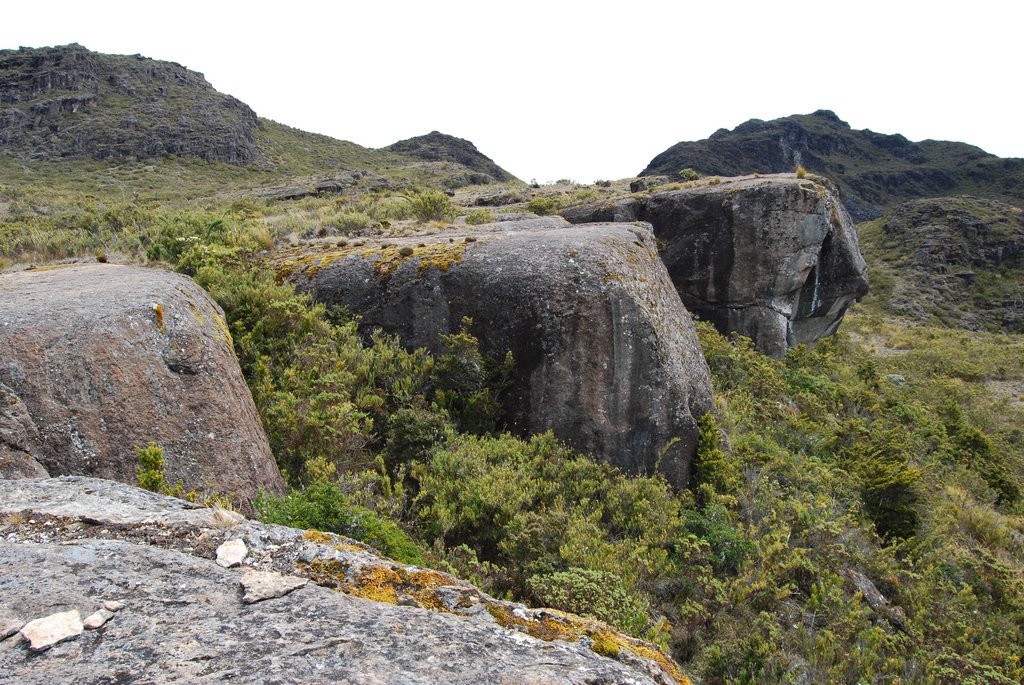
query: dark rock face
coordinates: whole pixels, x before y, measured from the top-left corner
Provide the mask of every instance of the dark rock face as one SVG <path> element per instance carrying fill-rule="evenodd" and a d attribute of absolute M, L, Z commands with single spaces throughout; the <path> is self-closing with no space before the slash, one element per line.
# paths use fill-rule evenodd
<path fill-rule="evenodd" d="M 0 478 L 36 478 L 45 477 L 49 475 L 37 458 L 43 452 L 39 433 L 24 404 L 13 391 L 0 382 Z"/>
<path fill-rule="evenodd" d="M 38 49 L 0 50 L 0 144 L 5 152 L 29 159 L 78 158 L 113 159 L 146 159 L 168 154 L 243 165 L 266 163 L 257 141 L 258 117 L 249 107 L 236 99 L 217 92 L 200 74 L 176 64 L 132 56 L 104 55 L 76 45 Z"/>
<path fill-rule="evenodd" d="M 0 481 L 0 624 L 17 630 L 28 621 L 66 611 L 85 617 L 106 608 L 102 628 L 77 632 L 40 655 L 17 633 L 0 641 L 0 665 L 7 681 L 30 685 L 88 682 L 217 683 L 322 683 L 474 685 L 478 683 L 689 685 L 676 664 L 648 644 L 613 632 L 595 621 L 502 602 L 447 574 L 394 563 L 353 540 L 253 522 L 109 481 L 67 477 L 42 480 Z M 227 569 L 215 564 L 216 551 L 226 540 L 247 550 L 240 567 Z M 591 649 L 597 637 L 621 647 L 613 660 Z"/>
<path fill-rule="evenodd" d="M 944 141 L 911 142 L 902 135 L 885 135 L 866 130 L 854 130 L 831 111 L 821 110 L 808 115 L 795 115 L 767 122 L 755 119 L 729 130 L 721 129 L 705 140 L 677 143 L 655 157 L 640 175 L 677 174 L 686 167 L 708 175 L 735 176 L 752 173 L 792 173 L 798 164 L 827 176 L 840 187 L 843 201 L 857 222 L 878 218 L 886 210 L 908 199 L 967 193 L 1020 204 L 1024 197 L 1024 160 L 999 158 L 971 145 Z"/>
<path fill-rule="evenodd" d="M 515 358 L 514 382 L 506 403 L 512 427 L 523 434 L 550 430 L 570 444 L 634 473 L 652 473 L 657 465 L 673 484 L 686 486 L 696 443 L 696 418 L 712 408 L 709 375 L 690 320 L 659 261 L 650 229 L 642 225 L 605 224 L 574 227 L 555 217 L 473 227 L 468 234 L 446 233 L 426 239 L 432 241 L 420 247 L 423 235 L 385 248 L 373 245 L 320 252 L 294 252 L 280 257 L 281 269 L 322 302 L 347 306 L 362 317 L 364 329 L 380 328 L 400 336 L 406 346 L 438 349 L 438 334 L 457 331 L 464 316 L 472 317 L 483 352 L 500 359 L 510 350 Z M 402 247 L 410 248 L 412 253 L 400 257 Z"/>
<path fill-rule="evenodd" d="M 244 508 L 259 489 L 279 491 L 284 485 L 235 358 L 220 309 L 200 288 L 187 278 L 160 270 L 104 265 L 88 265 L 25 271 L 0 276 L 0 382 L 22 402 L 36 430 L 10 431 L 1 439 L 38 459 L 52 475 L 76 474 L 97 476 L 135 483 L 136 448 L 153 441 L 164 448 L 168 481 L 234 494 Z"/>
<path fill-rule="evenodd" d="M 512 175 L 500 167 L 488 157 L 481 153 L 470 141 L 433 131 L 427 135 L 415 137 L 397 142 L 384 149 L 430 161 L 453 162 L 460 164 L 476 174 L 469 174 L 466 179 L 466 184 L 479 184 L 517 180 Z"/>
<path fill-rule="evenodd" d="M 1020 208 L 989 200 L 963 196 L 913 201 L 902 204 L 886 217 L 860 227 L 865 251 L 893 285 L 879 293 L 890 312 L 928 324 L 946 325 L 973 330 L 1024 332 L 1024 295 L 1020 285 L 1024 276 L 1024 213 Z"/>
<path fill-rule="evenodd" d="M 562 214 L 573 223 L 640 220 L 650 222 L 663 246 L 661 256 L 686 307 L 696 315 L 712 322 L 722 333 L 737 332 L 753 339 L 761 351 L 779 358 L 791 347 L 835 333 L 848 306 L 867 292 L 866 266 L 859 249 L 856 232 L 840 201 L 823 184 L 790 176 L 748 177 L 710 183 L 698 183 L 681 189 L 630 197 L 614 203 L 582 206 L 565 210 Z"/>

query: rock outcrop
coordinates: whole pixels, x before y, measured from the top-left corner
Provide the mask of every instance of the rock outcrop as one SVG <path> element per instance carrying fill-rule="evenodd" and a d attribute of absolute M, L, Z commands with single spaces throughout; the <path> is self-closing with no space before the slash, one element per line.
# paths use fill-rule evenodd
<path fill-rule="evenodd" d="M 989 200 L 962 196 L 913 201 L 901 205 L 883 218 L 860 226 L 864 250 L 886 287 L 879 290 L 879 297 L 887 311 L 925 324 L 950 326 L 973 330 L 1024 332 L 1024 292 L 1020 289 L 1024 278 L 1024 211 L 1020 208 Z"/>
<path fill-rule="evenodd" d="M 651 473 L 659 468 L 674 485 L 686 486 L 696 443 L 696 418 L 712 408 L 709 374 L 690 321 L 657 255 L 653 235 L 645 225 L 605 224 L 574 227 L 555 217 L 453 229 L 439 234 L 338 248 L 301 247 L 277 256 L 280 271 L 325 303 L 346 306 L 361 317 L 363 329 L 381 328 L 400 337 L 406 346 L 439 350 L 439 334 L 458 331 L 463 317 L 471 317 L 483 352 L 500 360 L 510 350 L 515 360 L 514 380 L 505 402 L 512 429 L 525 434 L 552 430 L 560 439 L 633 473 Z"/>
<path fill-rule="evenodd" d="M 114 482 L 88 478 L 64 477 L 41 480 L 0 481 L 0 629 L 0 665 L 6 679 L 26 685 L 89 682 L 328 682 L 379 684 L 474 684 L 479 683 L 672 685 L 689 683 L 676 664 L 650 644 L 619 634 L 596 621 L 496 600 L 450 575 L 388 561 L 358 542 L 332 535 L 261 524 Z M 214 563 L 215 550 L 226 540 L 242 540 L 252 552 L 242 567 L 227 570 Z M 37 641 L 33 649 L 24 630 L 37 619 L 30 632 Z"/>
<path fill-rule="evenodd" d="M 751 119 L 732 130 L 720 129 L 705 140 L 677 143 L 655 157 L 640 175 L 667 174 L 677 178 L 683 169 L 690 168 L 704 175 L 735 176 L 752 173 L 792 173 L 798 165 L 827 176 L 840 187 L 843 201 L 857 222 L 877 218 L 887 210 L 908 199 L 969 193 L 1019 205 L 1024 201 L 1024 159 L 1000 158 L 966 143 L 929 140 L 914 142 L 899 134 L 888 135 L 866 130 L 855 130 L 831 111 L 820 110 L 808 115 L 794 115 L 770 121 Z"/>
<path fill-rule="evenodd" d="M 848 306 L 867 292 L 866 265 L 860 253 L 857 234 L 843 206 L 824 182 L 781 175 L 768 177 L 748 177 L 692 183 L 678 189 L 567 209 L 562 214 L 573 223 L 640 220 L 651 223 L 662 246 L 661 256 L 686 307 L 698 317 L 711 321 L 722 333 L 736 332 L 753 339 L 760 350 L 777 358 L 799 343 L 809 343 L 835 332 Z"/>
<path fill-rule="evenodd" d="M 468 170 L 463 179 L 466 184 L 481 184 L 516 180 L 514 176 L 500 167 L 491 159 L 479 151 L 473 143 L 467 140 L 434 131 L 428 134 L 399 141 L 386 147 L 387 150 L 433 162 L 452 162 L 460 165 Z"/>
<path fill-rule="evenodd" d="M 0 147 L 25 159 L 82 158 L 109 159 L 146 159 L 169 154 L 242 165 L 263 164 L 267 161 L 259 146 L 257 132 L 260 124 L 255 113 L 238 99 L 216 92 L 201 74 L 174 63 L 148 59 L 141 56 L 105 55 L 76 44 L 36 49 L 0 50 Z"/>
<path fill-rule="evenodd" d="M 135 448 L 155 442 L 165 449 L 167 477 L 171 483 L 182 481 L 187 488 L 207 488 L 234 495 L 243 507 L 259 489 L 278 491 L 284 485 L 238 365 L 220 309 L 199 286 L 182 276 L 161 270 L 98 264 L 35 269 L 0 275 L 0 382 L 8 407 L 0 410 L 0 450 L 18 450 L 40 461 L 51 475 L 88 475 L 135 483 L 137 458 Z"/>

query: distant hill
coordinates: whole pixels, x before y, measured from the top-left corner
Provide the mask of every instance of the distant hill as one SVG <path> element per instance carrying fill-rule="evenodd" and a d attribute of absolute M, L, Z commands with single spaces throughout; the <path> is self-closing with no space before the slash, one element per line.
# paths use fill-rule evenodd
<path fill-rule="evenodd" d="M 472 142 L 439 132 L 434 131 L 426 135 L 419 136 L 400 141 L 390 145 L 385 149 L 430 161 L 455 162 L 477 173 L 471 178 L 471 183 L 486 183 L 516 180 L 514 176 L 500 167 L 489 158 L 480 152 Z"/>
<path fill-rule="evenodd" d="M 898 315 L 924 324 L 948 326 L 976 330 L 1024 332 L 1024 214 L 1020 208 L 994 201 L 969 197 L 950 197 L 910 201 L 898 206 L 890 214 L 859 226 L 861 248 L 871 268 L 872 298 L 885 313 Z"/>
<path fill-rule="evenodd" d="M 104 55 L 74 44 L 60 47 L 0 51 L 0 144 L 6 153 L 29 159 L 90 157 L 96 159 L 152 158 L 167 154 L 247 165 L 266 162 L 257 139 L 258 119 L 253 110 L 235 98 L 217 92 L 202 75 L 177 64 L 134 56 Z"/>
<path fill-rule="evenodd" d="M 900 134 L 888 135 L 865 130 L 854 130 L 831 111 L 821 110 L 808 115 L 795 115 L 770 121 L 750 120 L 732 130 L 720 129 L 705 140 L 678 143 L 655 157 L 640 176 L 667 175 L 678 176 L 681 170 L 689 168 L 706 175 L 732 176 L 756 172 L 771 173 L 792 172 L 797 165 L 830 178 L 840 187 L 845 202 L 857 222 L 872 219 L 908 199 L 965 194 L 1019 204 L 1024 203 L 1024 159 L 1004 159 L 964 143 L 929 140 L 913 143 Z"/>
<path fill-rule="evenodd" d="M 375 149 L 296 129 L 260 117 L 245 103 L 215 90 L 202 74 L 178 64 L 144 57 L 100 54 L 74 43 L 66 46 L 0 50 L 0 177 L 12 178 L 26 172 L 39 178 L 68 171 L 67 162 L 99 161 L 119 163 L 148 161 L 160 167 L 151 174 L 181 176 L 174 160 L 200 160 L 231 165 L 239 170 L 215 170 L 208 187 L 290 186 L 277 194 L 309 194 L 308 188 L 344 186 L 354 178 L 389 179 L 378 183 L 445 185 L 450 187 L 514 179 L 468 141 L 437 133 L 396 143 L 389 149 Z M 205 173 L 192 166 L 185 173 L 192 178 Z M 103 171 L 91 168 L 88 176 L 99 177 Z"/>

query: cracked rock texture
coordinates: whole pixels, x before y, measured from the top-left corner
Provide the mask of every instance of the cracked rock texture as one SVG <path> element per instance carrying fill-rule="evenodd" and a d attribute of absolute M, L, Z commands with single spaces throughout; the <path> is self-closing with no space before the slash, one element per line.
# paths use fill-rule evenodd
<path fill-rule="evenodd" d="M 233 351 L 220 309 L 203 290 L 186 277 L 154 269 L 97 264 L 38 269 L 0 275 L 0 394 L 23 404 L 0 405 L 0 461 L 12 445 L 38 461 L 52 475 L 88 475 L 136 483 L 136 448 L 153 441 L 164 448 L 168 482 L 182 481 L 186 487 L 236 494 L 236 502 L 245 507 L 259 488 L 276 492 L 284 486 Z M 14 414 L 20 422 L 4 419 Z"/>
<path fill-rule="evenodd" d="M 635 474 L 653 473 L 660 462 L 660 470 L 675 486 L 686 487 L 696 444 L 696 419 L 713 407 L 709 375 L 690 317 L 674 291 L 647 226 L 627 224 L 572 226 L 556 216 L 454 229 L 438 235 L 397 239 L 357 246 L 299 248 L 276 256 L 278 267 L 321 302 L 345 306 L 360 316 L 363 329 L 381 328 L 400 337 L 406 346 L 439 350 L 439 334 L 459 331 L 463 317 L 471 317 L 483 352 L 499 360 L 510 350 L 515 360 L 512 385 L 504 399 L 511 428 L 524 435 L 550 431 L 568 443 Z"/>
<path fill-rule="evenodd" d="M 234 519 L 226 522 L 210 510 L 111 481 L 78 477 L 0 481 L 0 616 L 44 617 L 60 611 L 88 613 L 115 601 L 124 606 L 103 625 L 59 644 L 39 656 L 17 635 L 0 641 L 0 670 L 13 682 L 32 684 L 100 682 L 280 683 L 331 682 L 390 685 L 483 683 L 611 685 L 688 683 L 676 665 L 645 643 L 612 632 L 598 622 L 495 600 L 449 575 L 390 562 L 357 542 L 336 536 Z M 243 539 L 253 553 L 241 569 L 225 569 L 214 563 L 215 549 L 226 539 Z M 244 602 L 242 584 L 255 578 L 273 578 L 274 591 L 252 604 Z M 621 646 L 615 659 L 599 655 L 591 648 L 597 636 Z M 394 603 L 399 591 L 411 606 Z M 274 598 L 283 583 L 291 591 Z"/>
<path fill-rule="evenodd" d="M 710 321 L 723 333 L 737 332 L 754 340 L 758 350 L 779 358 L 791 347 L 835 333 L 849 305 L 868 292 L 867 273 L 854 225 L 836 194 L 823 180 L 799 179 L 791 175 L 705 180 L 681 189 L 631 196 L 622 200 L 567 209 L 562 214 L 573 223 L 640 220 L 651 223 L 661 246 L 661 256 L 685 306 L 698 317 Z"/>

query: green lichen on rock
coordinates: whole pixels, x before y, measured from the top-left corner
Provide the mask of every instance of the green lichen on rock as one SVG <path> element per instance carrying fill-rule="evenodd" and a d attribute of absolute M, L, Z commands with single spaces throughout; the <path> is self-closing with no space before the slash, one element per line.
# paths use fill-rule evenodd
<path fill-rule="evenodd" d="M 283 280 L 299 274 L 311 279 L 321 270 L 345 258 L 354 257 L 370 261 L 379 277 L 386 280 L 406 261 L 412 259 L 418 260 L 417 275 L 423 277 L 434 267 L 445 273 L 462 261 L 467 242 L 438 242 L 413 246 L 406 245 L 402 246 L 386 243 L 375 245 L 347 245 L 314 252 L 309 248 L 293 248 L 284 251 L 276 258 L 278 278 Z"/>

